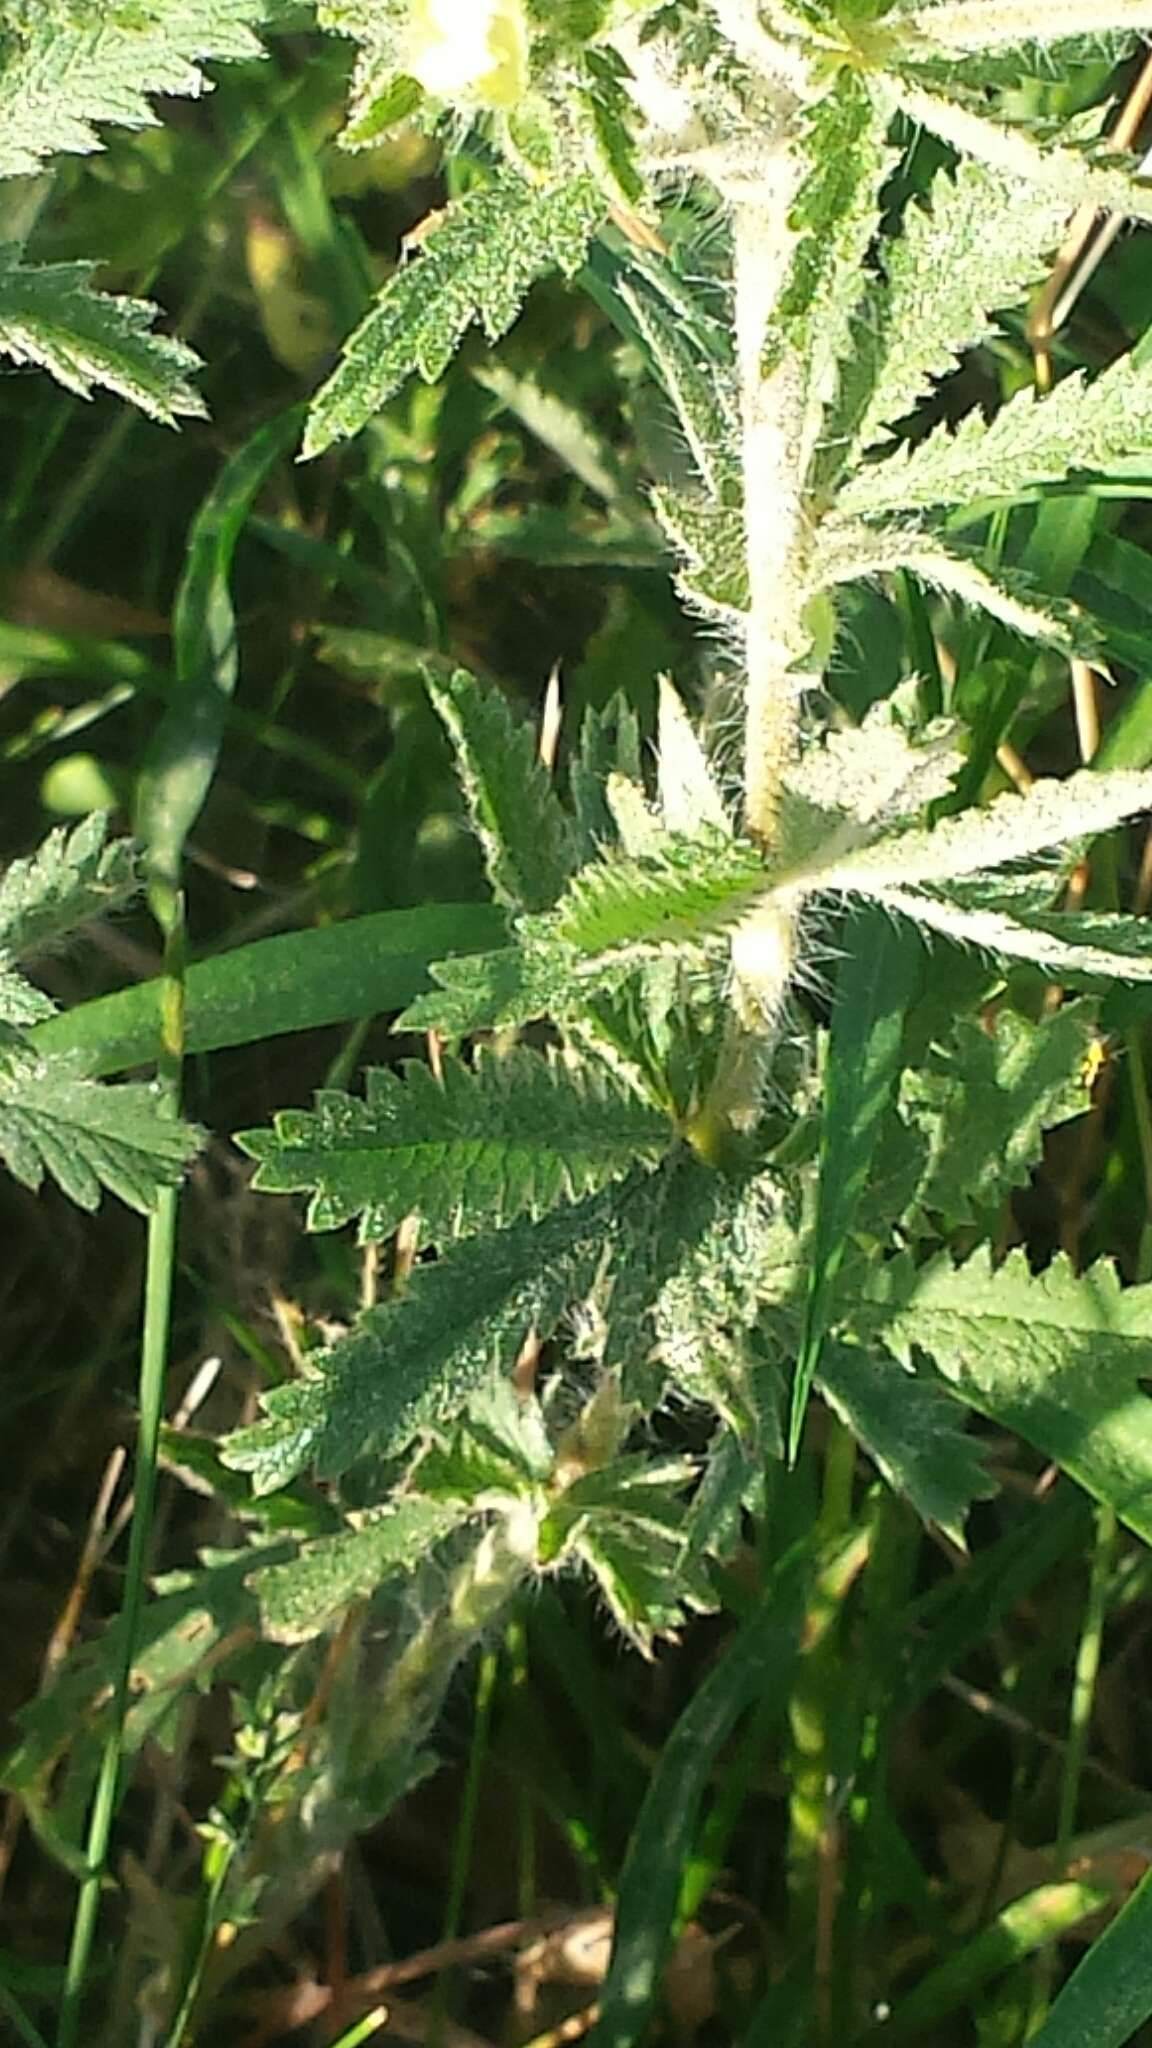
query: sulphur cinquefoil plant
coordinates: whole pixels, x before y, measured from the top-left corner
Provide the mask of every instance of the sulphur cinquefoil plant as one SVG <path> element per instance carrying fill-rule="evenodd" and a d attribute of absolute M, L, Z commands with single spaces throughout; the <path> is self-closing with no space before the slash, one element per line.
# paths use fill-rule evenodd
<path fill-rule="evenodd" d="M 1104 626 L 986 539 L 1000 512 L 1091 477 L 1145 474 L 1152 452 L 1152 354 L 1139 343 L 1098 371 L 907 426 L 1043 280 L 1078 207 L 1152 222 L 1152 187 L 1088 111 L 1050 133 L 1019 84 L 1078 54 L 1118 63 L 1152 15 L 1144 0 L 949 0 L 878 7 L 865 1 L 321 0 L 315 10 L 256 0 L 51 1 L 0 8 L 0 173 L 15 181 L 156 118 L 157 97 L 203 91 L 205 63 L 256 60 L 272 35 L 324 30 L 352 53 L 344 149 L 366 152 L 400 129 L 436 140 L 460 174 L 326 371 L 302 421 L 286 415 L 245 444 L 202 514 L 177 616 L 180 679 L 213 676 L 204 732 L 235 684 L 230 548 L 274 459 L 290 444 L 308 464 L 368 429 L 412 379 L 439 380 L 467 336 L 498 343 L 548 273 L 587 288 L 644 366 L 675 452 L 629 515 L 633 539 L 664 537 L 683 605 L 716 653 L 715 697 L 699 718 L 668 676 L 647 736 L 625 689 L 570 723 L 557 761 L 495 683 L 450 660 L 427 664 L 421 685 L 450 749 L 492 904 L 478 945 L 426 942 L 393 1060 L 237 1136 L 262 1193 L 306 1196 L 309 1231 L 354 1229 L 370 1271 L 397 1236 L 403 1250 L 358 1315 L 305 1332 L 294 1371 L 222 1438 L 167 1432 L 171 1467 L 234 1515 L 237 1535 L 75 1654 L 23 1722 L 4 1777 L 87 1900 L 66 1989 L 63 2043 L 77 2037 L 107 1838 L 83 1830 L 92 1790 L 107 1821 L 124 1760 L 171 1741 L 184 1692 L 226 1680 L 240 1703 L 240 1740 L 208 1823 L 195 1923 L 162 1953 L 151 1994 L 161 2037 L 177 2048 L 251 1951 L 245 1926 L 277 1929 L 323 1884 L 339 1851 L 430 1770 L 429 1742 L 454 1675 L 531 1596 L 576 1580 L 640 1657 L 723 1603 L 765 1504 L 818 1438 L 827 1451 L 824 1500 L 773 1567 L 775 1637 L 752 1637 L 682 1725 L 682 1814 L 696 1812 L 713 1756 L 771 1664 L 777 1686 L 861 1562 L 837 1516 L 857 1461 L 956 1550 L 974 1505 L 996 1490 L 980 1419 L 1017 1437 L 1139 1537 L 1152 1541 L 1151 1286 L 1059 1253 L 1038 1269 L 1003 1226 L 1051 1131 L 1088 1109 L 1108 990 L 1152 983 L 1148 924 L 1066 887 L 1073 866 L 1152 807 L 1152 771 L 1105 764 L 1007 785 L 947 703 L 930 626 L 923 671 L 849 718 L 830 687 L 860 586 L 899 589 L 919 622 L 959 617 L 1033 645 L 1046 677 L 1104 658 Z M 0 885 L 0 1145 L 24 1182 L 51 1173 L 81 1203 L 105 1186 L 145 1208 L 197 1143 L 143 1085 L 97 1082 L 140 1050 L 65 1062 L 58 1020 L 14 963 L 135 886 L 136 857 L 92 823 L 53 839 Z M 0 258 L 0 348 L 85 396 L 99 383 L 168 423 L 200 411 L 193 352 L 152 332 L 152 307 L 90 290 L 91 260 L 26 262 L 16 230 Z M 595 2035 L 600 2048 L 639 2041 L 680 1911 L 682 1836 L 638 1919 L 659 1846 L 659 1806 L 633 1842 Z M 179 855 L 208 783 L 206 742 L 187 786 L 168 783 L 162 728 L 138 811 L 148 882 L 179 988 Z M 806 1741 L 802 1681 L 790 1707 L 799 1763 L 790 1819 L 796 1896 L 811 1920 L 829 1754 Z M 665 242 L 666 213 L 696 209 L 688 260 Z M 915 137 L 939 166 L 911 197 L 905 169 Z"/>

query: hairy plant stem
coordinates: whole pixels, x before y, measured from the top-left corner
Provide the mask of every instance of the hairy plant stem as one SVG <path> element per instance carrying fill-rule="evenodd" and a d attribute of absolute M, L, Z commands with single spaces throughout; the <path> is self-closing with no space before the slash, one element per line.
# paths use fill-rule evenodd
<path fill-rule="evenodd" d="M 776 838 L 783 776 L 794 753 L 797 727 L 796 663 L 805 649 L 804 606 L 807 523 L 803 498 L 802 444 L 804 385 L 802 366 L 793 351 L 769 352 L 770 326 L 792 258 L 795 236 L 789 219 L 804 170 L 802 155 L 787 140 L 787 114 L 781 116 L 779 139 L 768 139 L 753 176 L 734 179 L 727 188 L 732 211 L 735 275 L 735 333 L 740 390 L 745 543 L 749 600 L 745 623 L 744 804 L 746 830 L 768 851 Z M 774 905 L 753 914 L 732 936 L 734 1014 L 728 1041 L 704 1112 L 710 1126 L 742 1128 L 758 1113 L 765 1056 L 795 960 L 794 916 Z"/>
<path fill-rule="evenodd" d="M 763 175 L 733 207 L 736 341 L 740 382 L 745 539 L 749 594 L 745 641 L 745 820 L 750 834 L 769 847 L 775 834 L 783 774 L 793 754 L 796 731 L 796 685 L 791 672 L 804 647 L 803 612 L 806 527 L 802 495 L 801 444 L 803 418 L 802 368 L 791 350 L 766 363 L 769 328 L 792 253 L 794 235 L 787 222 L 802 172 L 795 152 L 783 147 L 770 157 Z"/>

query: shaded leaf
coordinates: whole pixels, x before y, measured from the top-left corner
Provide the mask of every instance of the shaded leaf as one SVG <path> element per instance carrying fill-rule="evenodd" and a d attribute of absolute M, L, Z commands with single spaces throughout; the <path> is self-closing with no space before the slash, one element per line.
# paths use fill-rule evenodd
<path fill-rule="evenodd" d="M 130 1084 L 108 1086 L 81 1077 L 65 1058 L 40 1056 L 20 1047 L 0 1050 L 0 1152 L 14 1177 L 32 1189 L 38 1189 L 47 1173 L 79 1207 L 96 1209 L 104 1188 L 137 1210 L 148 1212 L 161 1188 L 176 1184 L 200 1143 L 200 1132 L 170 1118 L 153 1086 Z"/>
<path fill-rule="evenodd" d="M 150 332 L 160 308 L 147 301 L 95 292 L 89 286 L 95 265 L 86 261 L 30 265 L 22 263 L 17 248 L 0 245 L 0 353 L 18 363 L 44 368 L 77 397 L 90 398 L 95 388 L 104 388 L 135 404 L 151 418 L 173 426 L 179 417 L 205 417 L 207 407 L 188 381 L 203 365 L 194 351 L 178 340 Z M 0 154 L 4 147 L 3 121 L 0 115 Z"/>
<path fill-rule="evenodd" d="M 560 896 L 576 861 L 571 831 L 548 774 L 540 760 L 532 728 L 514 718 L 500 691 L 483 688 L 462 669 L 445 680 L 428 673 L 425 684 L 451 739 L 468 808 L 483 849 L 489 877 L 496 895 L 511 907 L 531 911 L 548 910 Z"/>

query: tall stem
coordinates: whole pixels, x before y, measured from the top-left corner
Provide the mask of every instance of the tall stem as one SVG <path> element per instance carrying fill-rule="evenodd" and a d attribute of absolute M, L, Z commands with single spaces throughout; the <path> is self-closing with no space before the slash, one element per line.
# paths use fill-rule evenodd
<path fill-rule="evenodd" d="M 130 1702 L 131 1676 L 143 1610 L 156 1489 L 159 1441 L 166 1375 L 172 1284 L 175 1267 L 179 1196 L 177 1188 L 162 1188 L 149 1223 L 138 1395 L 139 1406 L 134 1481 L 135 1499 L 120 1620 L 121 1635 L 110 1724 L 105 1739 L 88 1823 L 85 1872 L 77 1899 L 60 2013 L 56 2048 L 74 2048 L 79 2032 L 121 1780 L 125 1723 Z M 166 907 L 161 1039 L 158 1073 L 169 1114 L 178 1115 L 180 1069 L 184 1042 L 184 936 L 182 899 L 173 890 Z"/>
<path fill-rule="evenodd" d="M 804 646 L 803 619 L 806 525 L 802 493 L 803 382 L 800 362 L 787 348 L 765 363 L 770 325 L 792 253 L 794 236 L 788 222 L 802 170 L 795 152 L 784 146 L 771 155 L 756 183 L 734 204 L 735 314 L 742 419 L 745 538 L 749 594 L 746 634 L 745 737 L 745 814 L 748 831 L 767 846 L 774 840 L 782 776 L 795 747 L 796 687 L 791 671 Z"/>

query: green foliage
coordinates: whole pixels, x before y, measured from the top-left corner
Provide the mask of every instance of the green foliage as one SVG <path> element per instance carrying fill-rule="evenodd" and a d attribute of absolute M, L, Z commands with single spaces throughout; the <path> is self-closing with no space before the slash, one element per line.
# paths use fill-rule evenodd
<path fill-rule="evenodd" d="M 130 842 L 107 838 L 108 818 L 96 812 L 69 831 L 66 827 L 54 828 L 34 855 L 11 863 L 0 878 L 0 943 L 11 956 L 34 954 L 55 943 L 89 919 L 120 907 L 134 895 L 138 886 L 135 854 Z"/>
<path fill-rule="evenodd" d="M 968 1428 L 965 1410 L 944 1385 L 922 1370 L 894 1373 L 892 1357 L 857 1343 L 833 1340 L 822 1348 L 818 1386 L 824 1399 L 856 1437 L 889 1485 L 904 1496 L 925 1522 L 935 1525 L 963 1549 L 967 1517 L 974 1502 L 992 1496 L 996 1490 L 985 1469 L 981 1445 Z"/>
<path fill-rule="evenodd" d="M 150 1210 L 161 1187 L 175 1184 L 200 1144 L 199 1132 L 170 1118 L 154 1086 L 143 1084 L 106 1087 L 88 1077 L 81 1061 L 67 1052 L 45 1052 L 25 1035 L 26 1029 L 54 1018 L 54 1004 L 19 973 L 14 963 L 19 956 L 41 954 L 91 918 L 122 906 L 138 889 L 136 853 L 129 841 L 107 841 L 107 816 L 97 813 L 70 830 L 56 827 L 33 856 L 13 862 L 0 879 L 0 1154 L 16 1179 L 35 1191 L 48 1175 L 83 1209 L 95 1209 L 105 1188 L 138 1210 Z"/>
<path fill-rule="evenodd" d="M 542 274 L 558 268 L 569 277 L 578 269 L 604 207 L 592 181 L 577 178 L 557 187 L 540 189 L 506 175 L 491 186 L 477 188 L 456 203 L 428 238 L 420 253 L 394 275 L 376 304 L 345 345 L 341 362 L 313 401 L 304 443 L 305 456 L 315 456 L 338 440 L 357 434 L 415 370 L 430 383 L 442 373 L 466 329 L 476 320 L 490 341 L 496 341 L 514 322 L 530 285 Z"/>
<path fill-rule="evenodd" d="M 442 683 L 430 674 L 426 685 L 452 743 L 469 812 L 483 848 L 490 879 L 496 896 L 511 907 L 532 912 L 550 908 L 561 894 L 574 864 L 570 828 L 539 757 L 531 728 L 516 721 L 498 691 L 485 691 L 460 669 Z"/>
<path fill-rule="evenodd" d="M 238 1142 L 260 1162 L 254 1185 L 272 1192 L 314 1190 L 307 1217 L 310 1229 L 332 1229 L 359 1215 L 361 1241 L 383 1238 L 413 1209 L 420 1214 L 422 1232 L 432 1239 L 542 1213 L 626 1174 L 638 1160 L 654 1164 L 673 1136 L 666 1122 L 644 1102 L 629 1097 L 602 1075 L 581 1076 L 525 1048 L 502 1057 L 485 1059 L 475 1072 L 448 1059 L 439 1078 L 419 1062 L 406 1062 L 399 1073 L 369 1069 L 364 1102 L 332 1090 L 318 1096 L 315 1111 L 280 1112 L 272 1132 L 242 1133 Z"/>
<path fill-rule="evenodd" d="M 547 927 L 538 927 L 542 939 L 556 940 L 591 962 L 634 959 L 670 948 L 696 948 L 732 926 L 763 892 L 764 868 L 754 849 L 722 836 L 694 840 L 670 838 L 646 858 L 607 860 L 591 864 L 576 877 Z"/>
<path fill-rule="evenodd" d="M 65 388 L 82 398 L 91 398 L 94 387 L 105 388 L 134 404 L 151 417 L 173 426 L 179 417 L 204 417 L 206 407 L 187 379 L 202 367 L 199 357 L 185 344 L 150 332 L 159 309 L 147 302 L 97 293 L 89 289 L 93 266 L 85 261 L 42 265 L 22 264 L 18 249 L 0 247 L 0 351 L 15 362 L 47 369 Z"/>
<path fill-rule="evenodd" d="M 1021 391 L 987 424 L 979 414 L 968 414 L 954 432 L 942 426 L 915 449 L 904 448 L 885 462 L 865 468 L 843 486 L 840 502 L 845 509 L 870 516 L 1012 495 L 1037 484 L 1061 480 L 1076 471 L 1106 471 L 1121 457 L 1152 449 L 1152 374 L 1125 356 L 1089 385 L 1077 374 L 1063 380 L 1046 400 Z"/>
<path fill-rule="evenodd" d="M 62 151 L 86 153 L 99 148 L 98 124 L 143 128 L 157 121 L 148 99 L 155 95 L 199 96 L 209 85 L 201 66 L 209 60 L 244 60 L 259 56 L 263 48 L 255 32 L 284 11 L 283 0 L 143 0 L 143 4 L 106 7 L 89 0 L 8 0 L 3 13 L 4 44 L 0 47 L 0 178 L 34 173 L 45 156 Z"/>
<path fill-rule="evenodd" d="M 417 1268 L 402 1296 L 366 1312 L 353 1332 L 311 1360 L 309 1377 L 274 1390 L 264 1398 L 268 1419 L 233 1434 L 224 1450 L 227 1464 L 251 1472 L 258 1491 L 273 1489 L 314 1460 L 322 1476 L 337 1476 L 364 1455 L 403 1449 L 421 1427 L 444 1419 L 501 1364 L 508 1370 L 530 1328 L 546 1333 L 571 1303 L 592 1291 L 610 1222 L 630 1193 L 600 1192 L 571 1207 L 456 1245 L 433 1265 Z"/>
<path fill-rule="evenodd" d="M 14 1177 L 31 1189 L 39 1188 L 46 1173 L 83 1209 L 95 1209 L 105 1188 L 139 1211 L 151 1209 L 159 1188 L 177 1183 L 200 1142 L 199 1132 L 166 1116 L 152 1084 L 123 1084 L 112 1088 L 80 1077 L 66 1060 L 44 1058 L 18 1045 L 0 1048 L 0 1152 Z"/>
<path fill-rule="evenodd" d="M 994 312 L 1016 305 L 1034 285 L 1063 234 L 1067 211 L 1057 200 L 1031 192 L 1025 183 L 969 160 L 933 180 L 930 209 L 911 203 L 903 216 L 900 235 L 884 245 L 885 288 L 875 290 L 859 322 L 859 362 L 853 373 L 867 389 L 861 417 L 852 423 L 851 460 L 916 407 L 936 379 L 952 371 L 962 351 L 975 347 L 994 331 Z"/>
<path fill-rule="evenodd" d="M 417 1496 L 401 1499 L 360 1526 L 305 1544 L 296 1558 L 259 1567 L 249 1581 L 259 1602 L 264 1632 L 274 1641 L 295 1645 L 310 1640 L 357 1602 L 366 1599 L 391 1578 L 411 1575 L 423 1554 L 454 1528 L 461 1518 L 461 1507 L 439 1504 Z"/>
<path fill-rule="evenodd" d="M 174 663 L 67 636 L 0 634 L 15 679 L 101 679 L 12 742 L 13 762 L 134 702 L 137 824 L 167 947 L 164 977 L 60 1016 L 21 966 L 134 893 L 138 856 L 90 819 L 0 880 L 0 1149 L 21 1181 L 149 1208 L 197 1144 L 148 1084 L 97 1081 L 181 1040 L 195 1053 L 346 1023 L 314 1105 L 239 1134 L 259 1192 L 305 1192 L 311 1232 L 356 1225 L 367 1255 L 357 1313 L 349 1243 L 306 1247 L 266 1281 L 293 1342 L 289 1375 L 238 1305 L 211 1309 L 262 1373 L 241 1427 L 232 1370 L 219 1389 L 222 1437 L 164 1431 L 166 1468 L 261 1539 L 203 1562 L 72 1656 L 24 1723 L 7 1774 L 54 1854 L 80 1874 L 81 1814 L 109 1728 L 98 1806 L 110 1819 L 122 1752 L 179 1739 L 181 1700 L 223 1679 L 247 1747 L 205 1829 L 198 1925 L 155 1969 L 170 2040 L 195 2038 L 201 1982 L 231 1967 L 223 1927 L 287 1919 L 347 1842 L 422 1775 L 429 1731 L 463 1659 L 487 1636 L 480 1700 L 463 1813 L 482 1772 L 489 1682 L 515 1698 L 522 1892 L 531 1894 L 535 1838 L 558 1815 L 596 1890 L 619 1900 L 597 2048 L 633 2048 L 654 2007 L 672 1943 L 717 1885 L 740 1814 L 786 1787 L 791 1949 L 749 2030 L 866 2041 L 873 2009 L 904 1999 L 869 1955 L 879 1924 L 933 1938 L 940 1892 L 886 1794 L 885 1728 L 980 1644 L 1063 1551 L 1027 1556 L 1035 1464 L 1049 1461 L 1101 1504 L 1092 1599 L 1142 1597 L 1135 1552 L 1112 1581 L 1110 1516 L 1152 1541 L 1146 1086 L 1139 1028 L 1152 948 L 1118 827 L 1152 809 L 1145 713 L 1111 729 L 1116 764 L 1055 775 L 1074 755 L 1051 710 L 1068 656 L 1146 662 L 1139 528 L 1102 497 L 1146 493 L 1152 430 L 1148 347 L 1033 397 L 1016 328 L 998 324 L 1040 277 L 1079 202 L 1152 218 L 1148 183 L 1106 152 L 1033 46 L 1148 26 L 1147 3 L 1030 12 L 1014 0 L 494 6 L 329 0 L 318 26 L 357 45 L 345 147 L 373 152 L 332 170 L 333 79 L 309 42 L 238 107 L 228 174 L 254 149 L 284 219 L 245 221 L 246 282 L 221 304 L 257 304 L 277 375 L 300 375 L 285 319 L 321 302 L 319 360 L 388 277 L 306 413 L 305 456 L 373 428 L 347 456 L 292 478 L 304 404 L 223 394 L 225 463 L 206 491 L 196 438 L 183 574 L 160 519 L 136 593 L 172 615 Z M 154 95 L 203 90 L 202 63 L 259 54 L 258 31 L 308 18 L 271 0 L 92 7 L 8 6 L 0 55 L 0 171 L 98 148 L 101 127 L 151 125 Z M 0 347 L 86 397 L 100 384 L 162 420 L 196 413 L 190 350 L 152 335 L 150 306 L 90 292 L 88 263 L 24 259 L 15 229 L 0 271 Z M 713 1612 L 709 1669 L 658 1759 L 620 1871 L 614 1776 L 636 1777 L 634 1725 L 603 1767 L 604 1696 L 551 1579 L 579 1578 L 642 1655 Z M 1102 1048 L 1095 1006 L 1039 993 L 1035 972 L 1070 987 L 1134 983 L 1108 1114 L 1074 1134 L 1073 1216 L 1018 1197 L 1089 1109 Z M 525 1644 L 541 1612 L 566 1646 L 565 1697 L 590 1759 L 546 1761 Z M 116 429 L 59 485 L 26 559 L 88 574 L 78 505 L 123 445 Z M 389 272 L 372 223 L 442 146 L 447 199 Z M 196 122 L 129 160 L 143 190 L 174 188 L 207 139 Z M 520 713 L 560 655 L 567 722 L 555 773 Z M 343 685 L 338 743 L 310 730 L 311 649 Z M 963 356 L 992 340 L 1004 399 L 969 412 Z M 918 1574 L 916 1517 L 961 1550 L 983 1500 L 965 1567 Z M 229 276 L 217 165 L 188 212 Z M 910 1991 L 942 2041 L 957 2010 L 946 1963 Z M 217 902 L 251 886 L 255 929 L 299 915 L 316 929 L 253 939 Z M 1062 1764 L 1059 1867 L 1067 1866 L 1078 1791 L 1075 1727 Z M 285 782 L 231 768 L 238 734 L 290 762 Z M 383 1034 L 392 1028 L 476 1042 L 405 1060 Z M 1025 796 L 997 794 L 1009 744 L 1044 769 Z M 306 1100 L 319 1071 L 304 1040 L 273 1100 Z M 50 435 L 14 472 L 14 521 L 36 497 Z M 1005 1927 L 990 1877 L 967 1971 Z M 198 959 L 184 979 L 179 940 L 188 854 Z M 153 1236 L 149 1303 L 166 1296 L 175 1250 Z M 451 1940 L 468 1869 L 466 1821 L 444 1920 Z M 378 1261 L 375 1248 L 406 1220 L 421 1255 Z M 447 732 L 472 834 L 462 828 L 434 716 Z M 980 2038 L 1011 2039 L 1004 2008 L 971 2016 Z M 473 326 L 501 358 L 452 361 Z M 1070 861 L 1091 861 L 1090 893 L 1064 896 Z M 78 221 L 104 189 L 74 166 Z M 1120 1212 L 1125 1268 L 1098 1254 Z M 477 839 L 495 903 L 455 903 L 478 890 Z M 671 586 L 707 631 L 671 624 Z M 907 116 L 937 139 L 904 154 Z M 372 1027 L 363 1092 L 348 1078 Z"/>
<path fill-rule="evenodd" d="M 1121 1288 L 1114 1269 L 1104 1261 L 1080 1275 L 1061 1256 L 1043 1273 L 1033 1274 L 1019 1249 L 997 1268 L 985 1248 L 957 1268 L 946 1254 L 917 1269 L 907 1258 L 871 1270 L 864 1281 L 858 1316 L 905 1365 L 919 1349 L 970 1405 L 1034 1444 L 1147 1539 L 1152 1532 L 1152 1407 L 1143 1384 L 1149 1329 L 1152 1325 L 1152 1287 Z"/>

